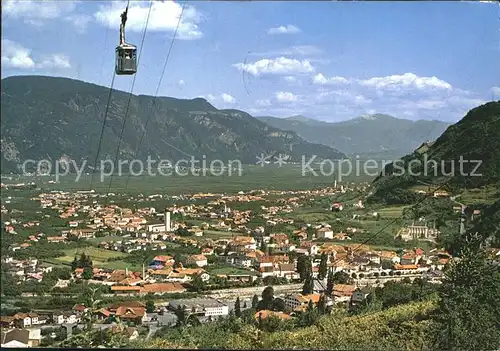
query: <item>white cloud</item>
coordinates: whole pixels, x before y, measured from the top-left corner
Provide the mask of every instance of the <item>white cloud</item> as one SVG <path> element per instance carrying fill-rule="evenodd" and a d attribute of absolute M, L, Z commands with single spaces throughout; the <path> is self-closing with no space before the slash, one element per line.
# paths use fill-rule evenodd
<path fill-rule="evenodd" d="M 174 32 L 177 26 L 182 10 L 182 6 L 178 3 L 171 1 L 155 1 L 152 5 L 148 26 L 148 31 L 169 32 Z M 179 26 L 177 34 L 177 39 L 197 39 L 202 38 L 203 34 L 198 25 L 203 18 L 193 6 L 185 6 Z M 131 2 L 128 12 L 128 16 L 126 26 L 126 30 L 134 32 L 142 32 L 144 29 L 150 6 L 149 2 Z M 115 2 L 110 6 L 101 5 L 99 11 L 93 14 L 97 21 L 102 24 L 118 27 L 121 21 L 120 15 L 126 6 L 126 2 Z"/>
<path fill-rule="evenodd" d="M 292 46 L 288 48 L 281 49 L 262 52 L 250 52 L 249 55 L 256 56 L 289 56 L 293 55 L 310 56 L 314 56 L 319 55 L 324 52 L 319 48 L 313 45 L 295 45 L 297 46 Z"/>
<path fill-rule="evenodd" d="M 68 57 L 62 54 L 53 54 L 45 58 L 39 63 L 37 63 L 36 67 L 39 68 L 71 68 L 71 65 Z"/>
<path fill-rule="evenodd" d="M 248 73 L 252 75 L 257 76 L 268 74 L 287 74 L 287 75 L 295 73 L 309 73 L 314 71 L 315 69 L 308 60 L 300 60 L 283 57 L 279 57 L 275 59 L 262 59 L 253 63 L 239 63 L 232 65 L 237 69 Z"/>
<path fill-rule="evenodd" d="M 42 26 L 49 21 L 61 19 L 74 25 L 78 32 L 83 32 L 91 19 L 89 15 L 73 13 L 80 1 L 74 0 L 66 0 L 62 1 L 50 0 L 2 0 L 2 16 L 6 16 L 2 19 L 22 19 L 24 23 L 36 26 Z"/>
<path fill-rule="evenodd" d="M 276 92 L 275 95 L 277 101 L 283 103 L 289 102 L 293 102 L 297 101 L 297 96 L 290 92 Z"/>
<path fill-rule="evenodd" d="M 232 96 L 230 94 L 224 93 L 220 95 L 222 99 L 225 103 L 232 104 L 236 102 L 236 99 Z"/>
<path fill-rule="evenodd" d="M 268 107 L 272 106 L 272 104 L 270 100 L 268 99 L 260 99 L 255 102 L 256 105 L 260 107 Z"/>
<path fill-rule="evenodd" d="M 335 77 L 326 78 L 322 73 L 317 73 L 313 78 L 313 83 L 316 84 L 325 85 L 344 84 L 349 82 L 346 78 L 342 77 L 335 76 Z"/>
<path fill-rule="evenodd" d="M 491 93 L 496 97 L 500 97 L 500 87 L 495 86 L 491 88 Z"/>
<path fill-rule="evenodd" d="M 65 21 L 72 23 L 75 27 L 78 33 L 83 33 L 87 30 L 88 23 L 92 21 L 92 17 L 84 14 L 71 14 L 73 15 L 66 16 L 64 17 Z"/>
<path fill-rule="evenodd" d="M 285 76 L 284 79 L 285 81 L 290 82 L 294 82 L 298 79 L 296 77 L 292 76 Z"/>
<path fill-rule="evenodd" d="M 2 65 L 6 68 L 16 68 L 21 69 L 34 68 L 35 64 L 34 60 L 30 56 L 32 51 L 28 49 L 19 44 L 7 39 L 2 39 L 1 42 L 2 53 L 1 54 L 1 61 Z"/>
<path fill-rule="evenodd" d="M 483 96 L 473 92 L 454 87 L 441 78 L 419 76 L 413 73 L 361 79 L 354 77 L 328 77 L 320 73 L 309 75 L 314 86 L 298 86 L 294 94 L 283 91 L 276 92 L 271 100 L 257 100 L 252 108 L 258 109 L 260 115 L 284 116 L 301 113 L 325 120 L 336 120 L 356 117 L 362 114 L 387 113 L 397 117 L 419 119 L 437 119 L 455 122 L 464 116 L 470 109 L 483 104 L 491 98 L 491 93 L 500 95 L 500 87 L 493 87 L 489 96 Z"/>
<path fill-rule="evenodd" d="M 201 96 L 204 98 L 208 100 L 212 103 L 218 103 L 218 102 L 222 103 L 226 105 L 232 105 L 236 103 L 236 99 L 231 95 L 227 93 L 223 93 L 219 95 L 217 95 L 209 94 L 205 96 Z"/>
<path fill-rule="evenodd" d="M 22 45 L 8 39 L 2 39 L 1 43 L 2 45 L 2 51 L 1 62 L 3 66 L 7 68 L 26 69 L 46 68 L 51 69 L 57 69 L 72 68 L 68 57 L 62 54 L 54 54 L 43 57 L 40 61 L 35 61 L 31 56 L 31 50 L 22 46 Z"/>
<path fill-rule="evenodd" d="M 359 81 L 360 84 L 371 87 L 374 87 L 378 89 L 392 89 L 397 90 L 402 88 L 411 87 L 419 89 L 426 89 L 431 88 L 451 90 L 452 86 L 448 83 L 434 76 L 432 77 L 420 77 L 412 73 L 406 73 L 402 75 L 394 75 L 382 77 L 376 77 Z"/>
<path fill-rule="evenodd" d="M 27 0 L 2 0 L 2 11 L 4 15 L 14 18 L 23 18 L 26 20 L 46 20 L 58 18 L 74 10 L 76 6 L 77 1 L 65 1 L 43 0 L 39 1 Z"/>
<path fill-rule="evenodd" d="M 185 86 L 185 81 L 181 79 L 181 80 L 178 81 L 178 85 L 182 87 L 183 86 Z"/>
<path fill-rule="evenodd" d="M 298 27 L 288 24 L 290 25 L 283 25 L 278 27 L 272 28 L 271 27 L 268 31 L 268 34 L 274 35 L 279 34 L 295 34 L 301 32 L 301 31 Z"/>

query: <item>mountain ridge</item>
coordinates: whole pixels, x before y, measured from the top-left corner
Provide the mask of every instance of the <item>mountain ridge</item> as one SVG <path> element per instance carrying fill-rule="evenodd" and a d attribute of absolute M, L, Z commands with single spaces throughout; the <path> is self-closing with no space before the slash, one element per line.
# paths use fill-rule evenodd
<path fill-rule="evenodd" d="M 188 155 L 200 159 L 205 156 L 207 160 L 238 160 L 245 164 L 255 163 L 257 155 L 263 153 L 267 155 L 278 154 L 287 155 L 292 162 L 299 162 L 303 155 L 334 159 L 345 158 L 345 154 L 329 147 L 310 143 L 302 139 L 295 133 L 274 128 L 240 110 L 219 110 L 203 98 L 181 99 L 170 97 L 157 97 L 152 110 L 154 96 L 146 95 L 131 95 L 127 92 L 113 89 L 104 131 L 99 160 L 115 157 L 129 98 L 130 102 L 118 159 L 132 159 L 139 145 L 141 134 L 145 132 L 137 158 L 167 159 L 175 161 Z M 109 88 L 73 79 L 47 76 L 13 76 L 2 79 L 2 110 L 2 170 L 15 171 L 24 160 L 55 159 L 65 155 L 74 160 L 94 160 L 107 105 Z M 151 112 L 151 117 L 146 127 L 146 122 Z"/>
<path fill-rule="evenodd" d="M 492 185 L 498 188 L 500 184 L 500 101 L 493 101 L 472 109 L 458 122 L 450 127 L 433 143 L 423 144 L 413 152 L 397 160 L 397 164 L 392 163 L 387 165 L 382 173 L 374 180 L 373 184 L 375 189 L 371 198 L 374 202 L 385 201 L 389 198 L 401 203 L 415 198 L 415 193 L 408 189 L 418 184 L 446 184 L 446 188 L 450 191 L 478 188 Z M 460 160 L 465 161 L 460 165 Z"/>
<path fill-rule="evenodd" d="M 424 141 L 436 139 L 450 124 L 439 120 L 418 120 L 414 121 L 395 117 L 384 114 L 373 114 L 375 115 L 359 116 L 349 120 L 337 122 L 324 122 L 305 117 L 308 121 L 303 123 L 300 119 L 280 118 L 267 116 L 257 117 L 273 127 L 293 131 L 310 142 L 318 143 L 339 149 L 349 155 L 364 154 L 397 155 L 402 156 L 412 151 Z"/>

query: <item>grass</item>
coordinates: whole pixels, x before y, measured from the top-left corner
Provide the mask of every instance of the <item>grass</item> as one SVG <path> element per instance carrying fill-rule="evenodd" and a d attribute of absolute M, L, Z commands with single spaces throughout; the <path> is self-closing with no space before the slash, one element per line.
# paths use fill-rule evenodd
<path fill-rule="evenodd" d="M 128 263 L 121 260 L 113 260 L 119 258 L 124 258 L 129 254 L 113 251 L 92 247 L 88 247 L 84 248 L 76 248 L 64 250 L 66 255 L 54 259 L 44 260 L 48 263 L 59 265 L 70 265 L 76 255 L 78 256 L 84 253 L 92 258 L 94 266 L 102 268 L 113 269 L 123 269 L 127 268 L 131 270 L 138 270 L 142 269 L 140 266 Z"/>
<path fill-rule="evenodd" d="M 121 236 L 110 235 L 110 236 L 101 237 L 97 238 L 92 238 L 88 240 L 90 242 L 94 244 L 98 244 L 101 242 L 111 242 L 123 240 L 125 239 Z"/>
<path fill-rule="evenodd" d="M 319 175 L 315 176 L 310 174 L 303 175 L 300 166 L 285 166 L 280 168 L 270 165 L 263 167 L 252 165 L 244 165 L 240 176 L 236 170 L 232 175 L 213 176 L 207 175 L 196 176 L 192 175 L 182 176 L 178 175 L 166 176 L 141 175 L 128 177 L 129 175 L 113 176 L 111 189 L 109 187 L 110 177 L 103 177 L 102 182 L 99 174 L 95 174 L 92 180 L 92 175 L 82 175 L 76 182 L 76 175 L 61 176 L 58 183 L 52 184 L 48 181 L 55 180 L 55 176 L 35 177 L 20 176 L 11 182 L 28 182 L 33 181 L 44 190 L 87 190 L 92 188 L 98 192 L 107 192 L 108 188 L 112 192 L 122 192 L 126 190 L 128 194 L 141 193 L 147 194 L 162 193 L 167 193 L 171 195 L 186 193 L 207 192 L 234 192 L 258 189 L 295 190 L 332 186 L 338 175 Z M 342 182 L 360 182 L 371 181 L 373 177 L 365 176 L 343 176 Z M 125 186 L 129 177 L 129 183 L 126 189 Z"/>
<path fill-rule="evenodd" d="M 225 267 L 217 267 L 212 269 L 208 268 L 208 272 L 212 275 L 219 275 L 242 274 L 247 274 L 251 273 L 251 272 L 247 270 L 234 267 L 230 267 L 229 266 Z"/>
<path fill-rule="evenodd" d="M 213 230 L 204 230 L 203 234 L 203 238 L 204 237 L 212 239 L 221 239 L 230 238 L 234 236 L 236 234 L 232 232 L 219 231 Z M 238 234 L 241 235 L 243 234 Z"/>
<path fill-rule="evenodd" d="M 470 189 L 464 190 L 460 197 L 456 201 L 462 202 L 466 204 L 492 204 L 497 200 L 499 196 L 499 189 L 493 186 L 489 186 L 491 187 L 486 187 L 482 189 Z"/>
<path fill-rule="evenodd" d="M 409 206 L 391 206 L 393 207 L 388 207 L 382 208 L 376 211 L 377 212 L 379 213 L 381 217 L 386 218 L 394 218 L 401 217 L 403 214 L 404 209 Z"/>

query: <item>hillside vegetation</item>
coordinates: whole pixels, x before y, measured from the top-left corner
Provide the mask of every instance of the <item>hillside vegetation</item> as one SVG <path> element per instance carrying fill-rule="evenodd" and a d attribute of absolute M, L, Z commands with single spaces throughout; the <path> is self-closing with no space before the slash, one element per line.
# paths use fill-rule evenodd
<path fill-rule="evenodd" d="M 344 154 L 327 146 L 312 144 L 303 140 L 296 133 L 283 131 L 268 125 L 239 110 L 218 110 L 203 98 L 187 100 L 164 97 L 158 97 L 152 110 L 154 96 L 132 95 L 118 158 L 129 160 L 134 156 L 140 144 L 141 136 L 145 132 L 137 157 L 145 161 L 149 155 L 153 160 L 166 159 L 173 161 L 194 157 L 201 161 L 204 154 L 207 160 L 239 160 L 245 164 L 254 164 L 259 154 L 282 154 L 290 156 L 290 161 L 300 162 L 302 155 L 333 159 L 344 158 Z M 64 155 L 76 161 L 87 160 L 93 165 L 108 100 L 109 88 L 71 79 L 40 76 L 15 76 L 2 79 L 2 114 L 1 133 L 2 171 L 17 171 L 17 166 L 27 159 L 58 159 Z M 129 93 L 114 90 L 112 95 L 101 146 L 100 159 L 114 159 L 116 154 L 129 99 Z"/>
<path fill-rule="evenodd" d="M 429 341 L 425 336 L 430 325 L 428 318 L 429 313 L 435 308 L 436 303 L 433 299 L 424 302 L 414 303 L 395 307 L 376 313 L 358 316 L 349 316 L 338 314 L 321 317 L 314 326 L 286 331 L 265 332 L 252 325 L 244 325 L 235 332 L 230 330 L 224 331 L 211 325 L 203 325 L 186 330 L 173 340 L 166 340 L 160 339 L 152 340 L 144 345 L 149 348 L 168 347 L 207 348 L 238 349 L 321 349 L 325 350 L 338 349 L 373 349 L 376 344 L 376 349 L 394 350 L 398 349 L 413 350 L 430 349 Z"/>
<path fill-rule="evenodd" d="M 497 186 L 500 181 L 500 101 L 485 104 L 469 111 L 464 118 L 454 125 L 450 126 L 432 145 L 418 150 L 385 167 L 384 171 L 374 181 L 375 191 L 370 200 L 375 201 L 383 201 L 389 203 L 410 203 L 415 201 L 419 196 L 407 188 L 421 184 L 419 181 L 439 185 L 446 183 L 446 190 L 461 192 L 465 188 L 472 189 L 484 186 Z"/>

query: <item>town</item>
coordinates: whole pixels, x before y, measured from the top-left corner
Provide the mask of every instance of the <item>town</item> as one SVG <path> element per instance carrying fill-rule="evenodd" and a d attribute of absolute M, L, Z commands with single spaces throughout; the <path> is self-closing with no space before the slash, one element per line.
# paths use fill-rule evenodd
<path fill-rule="evenodd" d="M 169 197 L 161 194 L 126 196 L 99 194 L 94 191 L 60 191 L 40 192 L 25 204 L 37 217 L 28 220 L 25 212 L 16 206 L 15 196 L 7 197 L 2 207 L 4 234 L 12 239 L 2 260 L 3 272 L 13 284 L 2 289 L 8 300 L 35 299 L 39 296 L 81 299 L 72 306 L 26 308 L 11 314 L 2 313 L 1 322 L 7 347 L 13 343 L 36 347 L 67 337 L 87 323 L 91 313 L 95 328 L 107 328 L 134 341 L 140 334 L 148 339 L 161 327 L 175 326 L 179 321 L 181 308 L 204 324 L 234 312 L 237 299 L 238 310 L 255 308 L 270 285 L 282 306 L 277 310 L 259 309 L 254 313 L 257 320 L 271 315 L 283 319 L 296 318 L 307 311 L 308 305 L 350 310 L 363 303 L 376 288 L 394 282 L 421 280 L 431 284 L 439 284 L 445 268 L 453 258 L 449 252 L 434 246 L 438 231 L 425 223 L 415 226 L 415 219 L 400 227 L 394 227 L 389 235 L 401 248 L 363 244 L 363 239 L 374 231 L 370 225 L 382 222 L 392 214 L 383 209 L 375 210 L 364 204 L 364 196 L 369 190 L 369 185 L 352 183 L 314 190 L 288 191 L 259 190 L 232 194 L 187 194 Z M 81 297 L 82 291 L 99 291 L 101 301 L 108 301 L 97 308 Z M 126 321 L 128 328 L 117 328 L 117 320 Z M 432 194 L 436 198 L 450 197 L 446 192 Z M 471 211 L 471 215 L 480 215 L 480 211 Z M 2 188 L 9 191 L 9 186 L 2 183 Z M 19 183 L 14 189 L 23 188 Z"/>

